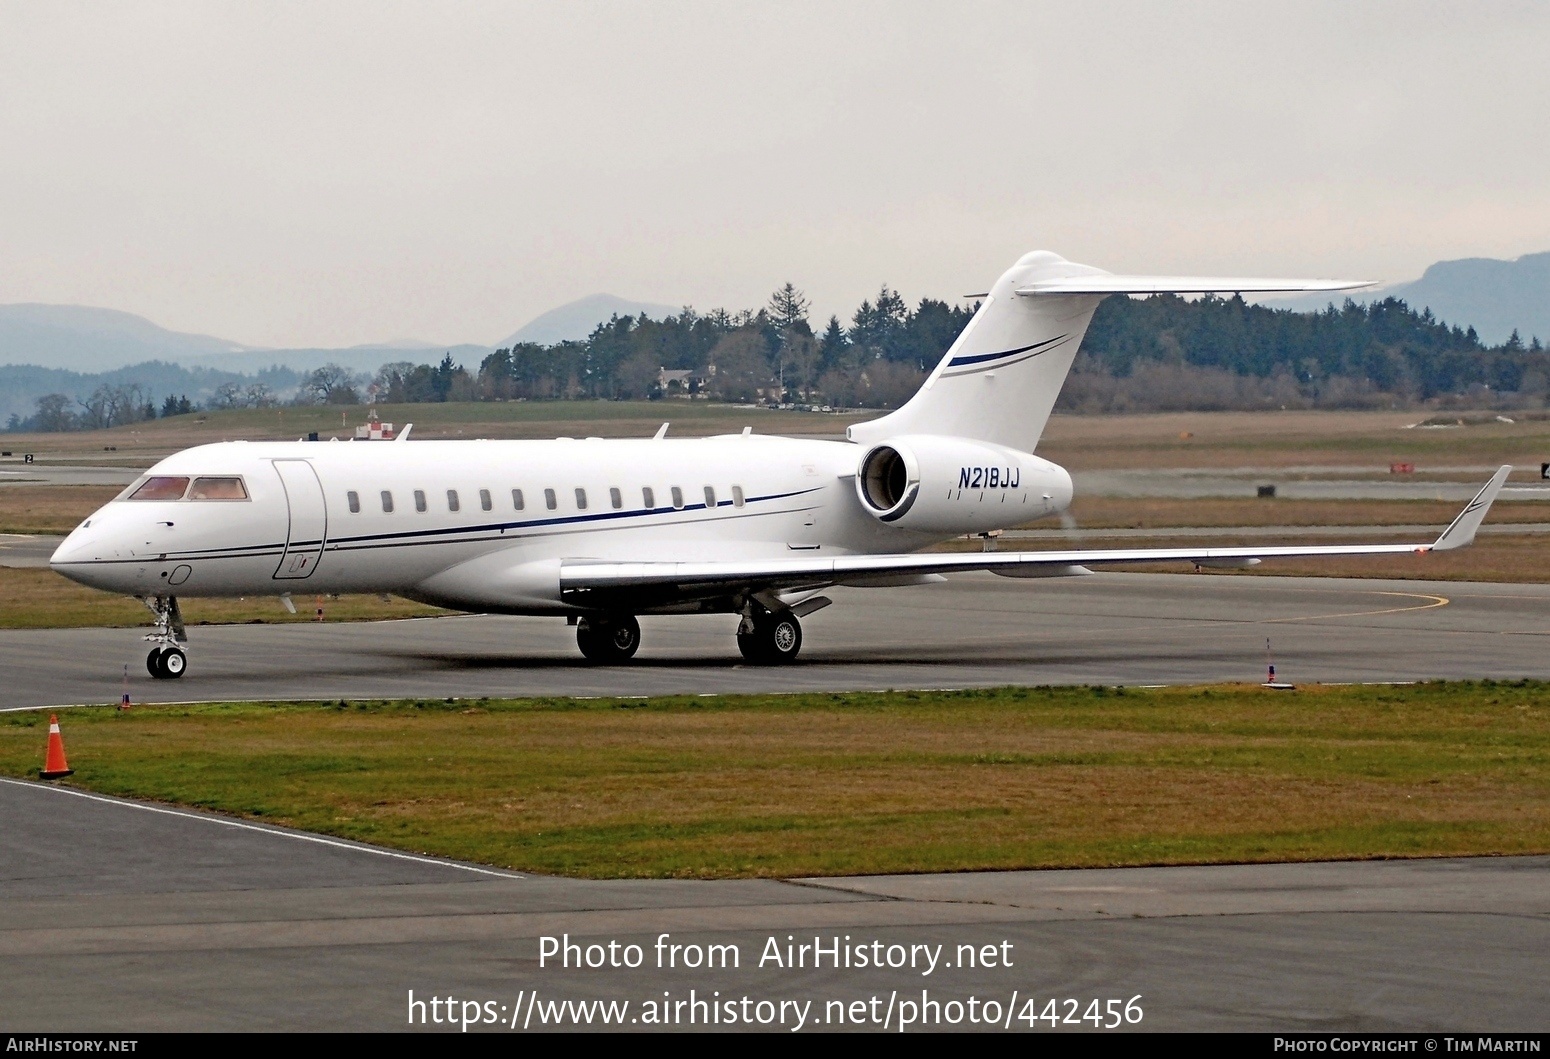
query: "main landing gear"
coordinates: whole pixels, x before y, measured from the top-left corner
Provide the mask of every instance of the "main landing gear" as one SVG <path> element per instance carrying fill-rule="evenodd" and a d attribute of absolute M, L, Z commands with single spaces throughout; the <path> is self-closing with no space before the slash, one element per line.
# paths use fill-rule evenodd
<path fill-rule="evenodd" d="M 577 640 L 579 648 L 587 660 L 595 664 L 622 664 L 634 656 L 640 644 L 640 627 L 635 617 L 628 615 L 602 615 L 581 617 L 577 623 Z"/>
<path fill-rule="evenodd" d="M 186 629 L 175 597 L 156 597 L 139 599 L 156 617 L 155 631 L 143 638 L 154 645 L 147 657 L 147 669 L 152 677 L 158 679 L 178 679 L 187 669 L 187 654 L 180 645 L 187 643 Z"/>
<path fill-rule="evenodd" d="M 791 662 L 798 656 L 802 643 L 802 628 L 796 615 L 789 609 L 772 610 L 752 602 L 744 612 L 737 633 L 738 648 L 748 662 L 760 665 L 777 665 Z M 578 618 L 576 622 L 577 644 L 587 661 L 599 665 L 616 665 L 628 662 L 637 653 L 641 638 L 640 625 L 634 616 L 620 614 L 594 614 Z"/>
<path fill-rule="evenodd" d="M 801 648 L 802 634 L 800 623 L 795 614 L 788 610 L 772 611 L 754 604 L 744 615 L 737 631 L 737 643 L 745 659 L 753 664 L 772 665 L 789 663 L 795 659 Z"/>

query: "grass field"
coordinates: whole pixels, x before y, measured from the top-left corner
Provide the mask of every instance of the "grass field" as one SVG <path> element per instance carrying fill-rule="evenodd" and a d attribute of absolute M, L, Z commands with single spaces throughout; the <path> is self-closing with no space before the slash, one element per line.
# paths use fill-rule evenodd
<path fill-rule="evenodd" d="M 151 626 L 151 613 L 134 599 L 81 586 L 45 569 L 0 569 L 0 629 L 67 628 L 105 627 L 114 628 Z M 392 596 L 386 601 L 371 595 L 318 596 L 297 592 L 293 600 L 298 612 L 292 616 L 275 597 L 223 598 L 214 599 L 182 598 L 179 606 L 188 625 L 300 622 L 315 621 L 318 606 L 324 609 L 324 621 L 375 620 L 428 616 L 448 612 Z"/>
<path fill-rule="evenodd" d="M 1146 467 L 1263 468 L 1364 465 L 1382 473 L 1393 462 L 1414 462 L 1419 474 L 1438 467 L 1487 466 L 1508 463 L 1535 465 L 1550 458 L 1550 419 L 1520 417 L 1514 422 L 1500 422 L 1490 413 L 1457 413 L 1461 426 L 1433 430 L 1416 425 L 1431 418 L 1425 412 L 1274 412 L 1175 413 L 1125 416 L 1053 416 L 1037 453 L 1073 470 Z"/>
<path fill-rule="evenodd" d="M 1414 462 L 1421 473 L 1432 467 L 1513 463 L 1533 465 L 1550 458 L 1550 418 L 1518 417 L 1515 422 L 1499 422 L 1492 413 L 1362 412 L 1270 411 L 1052 417 L 1037 452 L 1073 470 L 1140 467 L 1267 467 L 1366 465 L 1382 471 L 1391 462 Z M 876 417 L 880 413 L 822 414 L 739 407 L 708 402 L 669 400 L 652 402 L 591 401 L 423 404 L 379 407 L 381 418 L 401 426 L 411 421 L 419 438 L 539 438 L 571 435 L 649 437 L 663 421 L 671 422 L 674 436 L 736 432 L 749 425 L 757 432 L 839 437 L 848 424 Z M 365 407 L 290 407 L 273 409 L 199 413 L 101 431 L 61 434 L 6 434 L 0 447 L 15 453 L 34 452 L 39 459 L 143 466 L 172 452 L 201 443 L 242 438 L 290 440 L 311 432 L 349 437 L 368 414 Z M 1416 424 L 1450 417 L 1463 425 L 1434 430 Z"/>
<path fill-rule="evenodd" d="M 1370 500 L 1304 500 L 1281 498 L 1207 498 L 1191 499 L 1076 496 L 1069 512 L 1079 530 L 1125 527 L 1142 528 L 1286 526 L 1373 526 L 1422 525 L 1444 527 L 1456 517 L 1464 504 L 1454 501 Z M 1550 522 L 1550 506 L 1541 501 L 1498 500 L 1492 507 L 1487 520 L 1493 524 Z M 1061 523 L 1055 518 L 1034 525 L 1055 529 Z"/>
<path fill-rule="evenodd" d="M 31 484 L 20 484 L 0 487 L 0 534 L 66 534 L 98 508 L 123 491 L 121 486 L 71 486 Z"/>
<path fill-rule="evenodd" d="M 740 432 L 747 425 L 762 433 L 842 436 L 846 424 L 874 416 L 803 413 L 698 401 L 668 400 L 650 402 L 590 401 L 481 402 L 375 406 L 380 418 L 400 428 L 413 423 L 412 438 L 550 438 L 561 436 L 651 437 L 664 421 L 676 437 Z M 356 426 L 365 423 L 369 409 L 364 406 L 291 407 L 204 412 L 91 432 L 4 435 L 1 448 L 17 453 L 33 452 L 38 459 L 144 466 L 182 448 L 225 440 L 294 440 L 316 431 L 323 437 L 352 437 Z"/>
<path fill-rule="evenodd" d="M 323 703 L 71 710 L 61 716 L 75 785 L 97 791 L 194 806 L 350 838 L 514 868 L 589 877 L 731 877 L 1550 852 L 1550 685 L 1481 684 L 1314 688 L 1281 694 L 1250 686 L 1148 690 L 1084 688 L 703 698 Z M 0 772 L 35 776 L 47 737 L 44 713 L 0 717 Z"/>

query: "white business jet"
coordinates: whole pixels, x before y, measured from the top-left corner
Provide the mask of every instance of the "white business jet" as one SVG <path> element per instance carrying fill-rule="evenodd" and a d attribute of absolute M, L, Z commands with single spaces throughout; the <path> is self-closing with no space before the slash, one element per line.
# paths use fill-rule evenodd
<path fill-rule="evenodd" d="M 1336 291 L 1366 284 L 1329 281 L 1119 276 L 1035 251 L 1005 272 L 917 394 L 896 412 L 850 427 L 844 442 L 740 434 L 696 439 L 600 439 L 436 441 L 355 443 L 232 442 L 194 447 L 163 460 L 71 533 L 51 558 L 52 569 L 80 583 L 137 597 L 157 616 L 147 668 L 159 679 L 182 676 L 188 663 L 178 597 L 310 593 L 390 593 L 461 611 L 565 617 L 576 626 L 580 652 L 593 663 L 623 663 L 637 652 L 640 614 L 737 614 L 737 644 L 748 661 L 789 663 L 802 647 L 801 618 L 831 603 L 821 592 L 832 586 L 888 587 L 939 582 L 946 573 L 986 570 L 1012 578 L 1086 574 L 1092 566 L 1165 562 L 1243 566 L 1267 558 L 1428 552 L 1468 545 L 1509 472 L 1504 466 L 1436 541 L 1417 544 L 951 553 L 921 551 L 951 537 L 991 531 L 1060 513 L 1073 498 L 1067 471 L 1033 453 L 1096 306 L 1113 294 Z"/>

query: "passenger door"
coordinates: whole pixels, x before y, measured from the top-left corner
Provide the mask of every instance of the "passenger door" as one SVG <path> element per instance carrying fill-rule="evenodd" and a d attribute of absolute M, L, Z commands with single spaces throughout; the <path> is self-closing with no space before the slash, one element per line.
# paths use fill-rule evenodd
<path fill-rule="evenodd" d="M 289 516 L 287 543 L 279 565 L 274 575 L 274 579 L 303 579 L 309 577 L 317 567 L 326 541 L 327 529 L 326 503 L 321 483 L 309 461 L 297 460 L 273 460 L 285 493 Z"/>

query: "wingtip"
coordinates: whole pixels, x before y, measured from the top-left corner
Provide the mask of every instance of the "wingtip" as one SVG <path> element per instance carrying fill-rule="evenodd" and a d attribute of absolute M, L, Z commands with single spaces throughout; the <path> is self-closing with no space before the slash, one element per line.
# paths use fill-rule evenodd
<path fill-rule="evenodd" d="M 1511 464 L 1501 466 L 1432 545 L 1432 550 L 1450 550 L 1466 546 L 1471 543 L 1512 470 Z"/>

